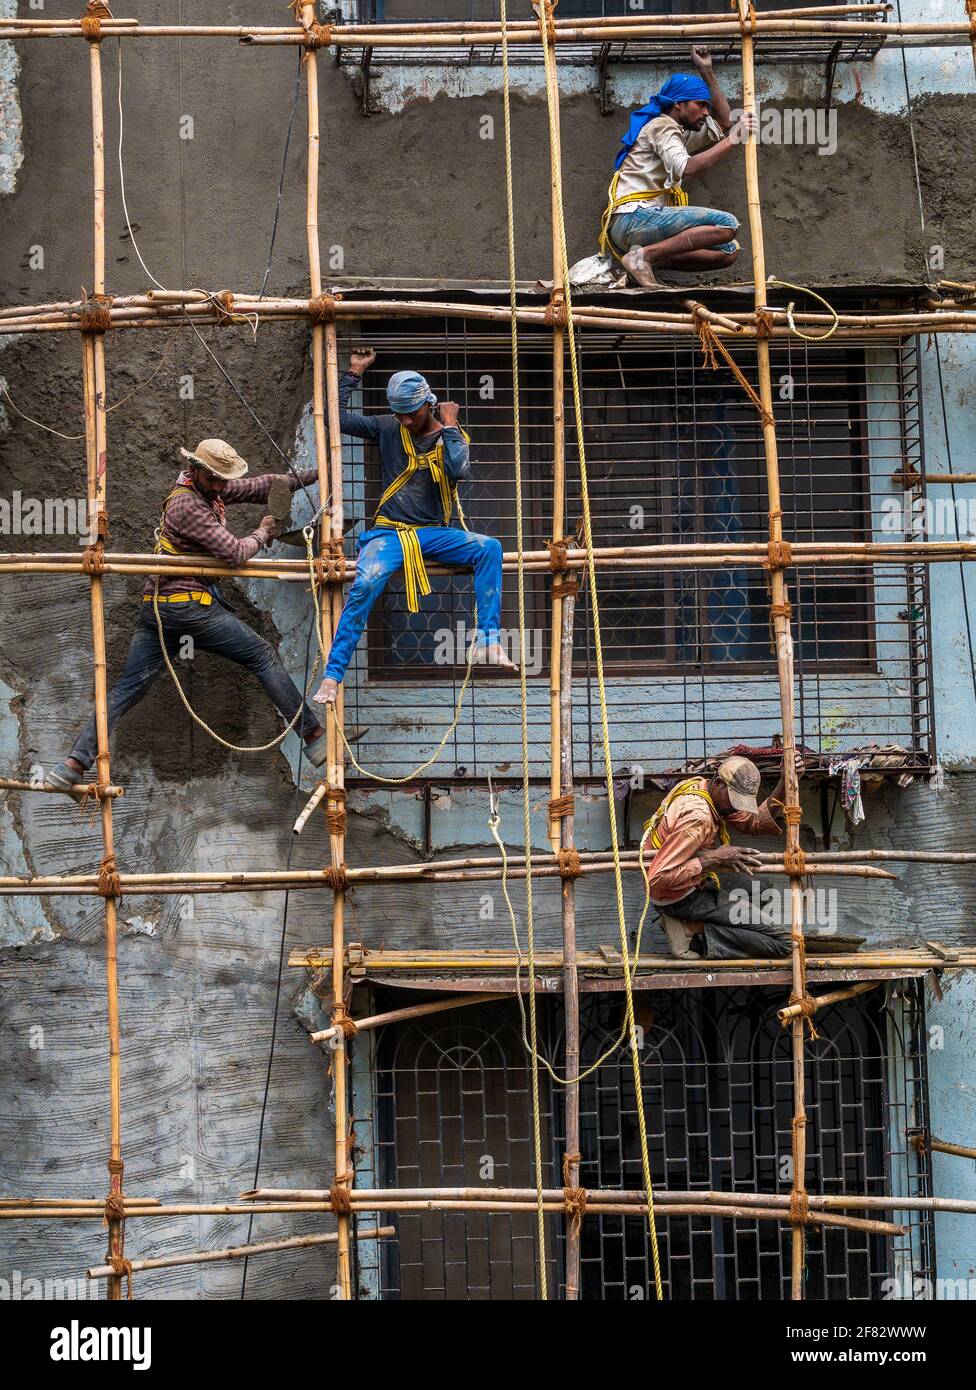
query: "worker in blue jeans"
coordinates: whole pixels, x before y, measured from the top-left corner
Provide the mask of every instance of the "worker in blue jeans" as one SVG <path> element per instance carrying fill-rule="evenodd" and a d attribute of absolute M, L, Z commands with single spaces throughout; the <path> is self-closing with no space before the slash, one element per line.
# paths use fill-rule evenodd
<path fill-rule="evenodd" d="M 383 489 L 373 524 L 359 539 L 357 573 L 338 622 L 321 686 L 313 698 L 320 703 L 333 703 L 372 608 L 393 574 L 403 568 L 410 612 L 419 612 L 419 599 L 431 592 L 425 561 L 472 569 L 478 622 L 474 638 L 474 662 L 511 673 L 517 669 L 501 648 L 499 635 L 502 579 L 502 547 L 496 539 L 450 525 L 457 505 L 457 482 L 470 476 L 469 438 L 457 423 L 458 406 L 452 402 L 438 403 L 426 380 L 416 372 L 402 370 L 391 377 L 386 390 L 391 414 L 367 416 L 348 410 L 348 398 L 375 359 L 375 351 L 362 347 L 352 354 L 349 367 L 339 385 L 340 427 L 344 433 L 378 445 Z"/>

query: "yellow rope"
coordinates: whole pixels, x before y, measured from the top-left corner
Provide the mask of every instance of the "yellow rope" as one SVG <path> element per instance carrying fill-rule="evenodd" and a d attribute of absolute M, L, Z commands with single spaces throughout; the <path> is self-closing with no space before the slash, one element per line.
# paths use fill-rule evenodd
<path fill-rule="evenodd" d="M 296 725 L 302 713 L 319 665 L 319 655 L 315 658 L 304 696 L 293 718 L 278 736 L 266 744 L 249 746 L 235 745 L 226 740 L 208 725 L 193 709 L 182 687 L 178 676 L 170 660 L 159 608 L 159 574 L 154 579 L 153 604 L 160 644 L 166 667 L 173 681 L 182 703 L 192 720 L 221 746 L 235 752 L 254 753 L 268 751 L 280 744 Z M 310 530 L 306 527 L 305 538 L 312 589 L 312 598 L 316 616 L 316 632 L 319 632 L 320 612 L 316 589 L 316 582 Z"/>
<path fill-rule="evenodd" d="M 809 295 L 823 305 L 833 317 L 834 321 L 830 328 L 825 333 L 817 335 L 807 334 L 797 327 L 793 316 L 794 302 L 789 302 L 786 310 L 788 322 L 791 331 L 806 341 L 816 342 L 828 340 L 835 332 L 839 324 L 839 317 L 832 305 L 812 289 L 787 282 L 772 275 L 767 278 L 768 285 L 779 285 L 785 288 Z"/>
<path fill-rule="evenodd" d="M 575 1078 L 568 1078 L 557 1073 L 546 1057 L 533 1050 L 526 1032 L 526 1016 L 521 989 L 521 970 L 524 965 L 515 912 L 508 890 L 508 860 L 504 844 L 499 834 L 500 818 L 494 810 L 487 824 L 499 848 L 502 860 L 502 891 L 508 912 L 517 959 L 515 976 L 516 986 L 516 997 L 521 1015 L 523 1044 L 534 1060 L 543 1066 L 554 1083 L 566 1087 L 577 1084 L 594 1073 L 610 1059 L 628 1039 L 629 1027 L 626 1016 L 617 1039 L 590 1066 Z M 632 982 L 638 970 L 642 933 L 650 903 L 649 879 L 644 868 L 644 841 L 642 837 L 639 853 L 639 863 L 645 884 L 644 902 L 637 930 L 634 954 L 632 960 L 629 955 L 624 956 L 623 968 Z"/>
<path fill-rule="evenodd" d="M 541 1299 L 548 1299 L 539 1083 L 533 903 L 532 894 L 532 845 L 525 635 L 525 584 L 522 469 L 521 462 L 517 304 L 509 62 L 506 0 L 500 0 L 507 228 L 512 370 L 517 555 L 522 775 L 523 789 L 523 829 L 526 875 L 526 912 L 529 958 L 529 996 L 531 1085 L 540 1283 Z"/>
<path fill-rule="evenodd" d="M 554 180 L 554 193 L 566 303 L 568 332 L 585 541 L 593 614 L 593 628 L 607 799 L 614 867 L 615 890 L 622 954 L 626 960 L 629 950 L 616 819 L 612 762 L 602 648 L 602 644 L 582 418 L 581 393 L 575 335 L 560 170 L 560 176 Z M 629 969 L 625 969 L 626 1017 L 629 1032 L 649 1230 L 651 1243 L 656 1295 L 660 1302 L 663 1295 L 639 1057 L 634 1012 L 632 983 Z M 553 44 L 549 41 L 544 12 L 544 2 L 534 6 L 539 24 L 545 60 L 547 101 L 551 149 L 558 152 L 559 146 L 553 93 L 558 91 Z"/>

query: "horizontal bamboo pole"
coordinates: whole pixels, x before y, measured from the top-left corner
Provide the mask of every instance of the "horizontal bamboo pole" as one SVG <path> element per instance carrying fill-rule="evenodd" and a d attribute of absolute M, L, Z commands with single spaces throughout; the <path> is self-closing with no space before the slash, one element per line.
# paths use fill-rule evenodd
<path fill-rule="evenodd" d="M 249 1258 L 256 1255 L 333 1244 L 338 1241 L 338 1232 L 330 1232 L 300 1236 L 210 1251 L 204 1251 L 132 1261 L 130 1267 L 132 1274 L 157 1269 Z M 392 1226 L 383 1226 L 356 1232 L 356 1239 L 363 1240 L 395 1236 L 396 1228 Z M 108 1278 L 117 1272 L 112 1267 L 103 1265 L 90 1268 L 85 1272 L 90 1280 Z"/>
<path fill-rule="evenodd" d="M 454 1199 L 475 1202 L 481 1200 L 535 1202 L 535 1189 L 519 1188 L 457 1188 L 403 1188 L 383 1189 L 353 1188 L 350 1193 L 353 1206 L 368 1211 L 375 1208 L 375 1203 L 393 1200 L 417 1201 Z M 909 1197 L 851 1194 L 811 1194 L 809 1200 L 811 1207 L 824 1210 L 952 1211 L 976 1215 L 976 1199 L 961 1198 Z M 654 1192 L 655 1205 L 696 1202 L 701 1204 L 781 1206 L 790 1207 L 791 1193 L 728 1193 L 712 1190 L 681 1190 L 661 1189 Z M 291 1194 L 297 1203 L 329 1195 L 324 1189 L 283 1189 L 259 1188 L 240 1195 L 249 1199 L 283 1201 Z M 598 1201 L 610 1201 L 641 1210 L 647 1204 L 641 1189 L 607 1190 L 587 1190 L 588 1198 Z M 556 1201 L 564 1198 L 563 1189 L 543 1189 L 543 1200 Z"/>
<path fill-rule="evenodd" d="M 357 1032 L 373 1029 L 393 1023 L 454 1009 L 468 1007 L 486 1002 L 496 1002 L 505 996 L 493 992 L 469 994 L 429 1003 L 410 1006 L 384 1013 L 354 1020 Z M 339 1027 L 330 1027 L 310 1034 L 310 1043 L 319 1043 L 327 1041 L 341 1034 L 343 1030 Z"/>
<path fill-rule="evenodd" d="M 72 1209 L 87 1208 L 97 1209 L 100 1214 L 104 1211 L 105 1197 L 99 1198 L 10 1198 L 0 1199 L 0 1211 L 4 1208 L 36 1208 L 40 1209 L 53 1208 L 68 1208 Z M 126 1206 L 142 1208 L 160 1206 L 160 1199 L 144 1197 L 122 1196 Z"/>
<path fill-rule="evenodd" d="M 911 1146 L 920 1154 L 928 1152 L 938 1152 L 970 1159 L 976 1159 L 976 1148 L 957 1145 L 932 1137 L 927 1138 L 921 1134 L 917 1134 L 910 1137 Z"/>
<path fill-rule="evenodd" d="M 814 1013 L 824 1007 L 875 990 L 881 982 L 873 981 L 857 984 L 816 996 L 809 996 L 814 1006 Z M 803 1015 L 804 1011 L 802 1004 L 791 1004 L 777 1011 L 777 1019 L 784 1028 Z"/>
<path fill-rule="evenodd" d="M 7 778 L 0 778 L 0 790 L 14 790 L 35 792 L 63 794 L 59 789 L 26 781 Z M 97 797 L 98 793 L 97 784 L 79 784 L 74 789 L 75 795 Z M 104 795 L 115 798 L 124 796 L 124 788 L 116 786 L 109 786 L 104 791 Z"/>
<path fill-rule="evenodd" d="M 395 973 L 407 978 L 416 973 L 441 974 L 448 972 L 487 971 L 514 972 L 521 962 L 514 952 L 495 950 L 476 952 L 393 952 L 382 949 L 369 949 L 365 954 L 367 968 L 374 973 Z M 812 949 L 808 956 L 808 967 L 827 970 L 876 969 L 920 970 L 947 967 L 946 959 L 931 951 L 854 952 L 843 954 L 818 955 Z M 679 961 L 681 972 L 701 970 L 713 975 L 746 969 L 752 972 L 780 971 L 786 968 L 781 958 L 730 960 L 718 958 Z M 332 965 L 332 949 L 324 947 L 311 949 L 297 948 L 290 953 L 289 966 L 299 968 L 326 968 Z M 579 952 L 578 965 L 584 971 L 620 971 L 621 960 L 610 960 L 597 952 Z M 561 951 L 536 951 L 537 967 L 548 971 L 559 971 L 564 964 Z M 644 970 L 676 969 L 675 959 L 649 953 L 641 957 L 640 968 Z M 950 963 L 954 968 L 976 968 L 976 951 L 959 949 L 958 960 Z"/>

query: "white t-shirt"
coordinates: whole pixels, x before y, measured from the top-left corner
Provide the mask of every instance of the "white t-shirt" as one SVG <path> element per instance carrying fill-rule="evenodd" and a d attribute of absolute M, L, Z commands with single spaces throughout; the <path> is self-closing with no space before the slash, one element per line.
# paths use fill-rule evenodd
<path fill-rule="evenodd" d="M 650 188 L 667 189 L 680 185 L 690 155 L 705 149 L 724 138 L 724 133 L 711 115 L 706 117 L 705 125 L 698 131 L 689 130 L 681 126 L 672 116 L 663 114 L 646 122 L 620 169 L 615 199 Z M 642 206 L 662 206 L 666 196 L 662 194 L 630 202 L 620 213 Z"/>

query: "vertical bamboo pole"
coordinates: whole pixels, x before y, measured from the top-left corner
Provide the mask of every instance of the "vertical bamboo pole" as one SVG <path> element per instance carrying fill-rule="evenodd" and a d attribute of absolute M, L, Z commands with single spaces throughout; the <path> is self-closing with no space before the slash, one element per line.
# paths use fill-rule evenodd
<path fill-rule="evenodd" d="M 552 237 L 553 368 L 553 489 L 552 540 L 563 541 L 565 533 L 566 477 L 565 422 L 565 329 L 562 324 L 565 295 L 564 269 L 559 228 L 559 189 L 561 177 L 560 113 L 557 102 L 549 145 Z M 550 683 L 551 729 L 551 797 L 556 798 L 573 792 L 572 705 L 572 668 L 575 598 L 561 595 L 552 597 Z M 579 1105 L 579 998 L 576 950 L 575 885 L 571 878 L 562 878 L 562 911 L 565 1041 L 565 1185 L 578 1187 L 580 1142 Z M 580 1222 L 570 1219 L 566 1231 L 565 1297 L 569 1302 L 579 1299 L 580 1249 Z M 550 838 L 554 851 L 574 849 L 574 817 L 571 813 L 550 824 Z M 560 574 L 560 588 L 566 575 Z"/>
<path fill-rule="evenodd" d="M 793 652 L 784 569 L 772 564 L 770 576 L 782 725 L 787 806 L 799 805 L 798 778 L 794 762 L 795 744 Z M 776 432 L 773 417 L 769 339 L 760 335 L 757 339 L 759 394 L 763 410 L 763 438 L 766 464 L 770 542 L 782 543 L 782 513 Z M 792 1185 L 795 1198 L 805 1197 L 806 1122 L 804 1060 L 804 1021 L 802 1016 L 791 1025 L 794 1108 L 792 1143 Z M 766 274 L 755 133 L 750 135 L 744 146 L 746 182 L 752 251 L 756 311 L 766 306 Z M 793 874 L 790 879 L 793 993 L 802 998 L 806 992 L 801 880 Z M 737 0 L 742 33 L 743 110 L 756 114 L 754 47 L 749 25 L 747 0 Z M 792 1225 L 792 1299 L 802 1301 L 806 1238 L 802 1224 Z M 799 847 L 799 824 L 791 817 L 787 823 L 787 852 L 794 855 Z"/>
<path fill-rule="evenodd" d="M 565 877 L 562 881 L 562 910 L 565 1041 L 565 1076 L 568 1084 L 565 1089 L 565 1184 L 569 1187 L 579 1187 L 580 1123 L 579 1073 L 580 1049 L 579 997 L 576 948 L 575 881 Z M 572 669 L 575 599 L 571 594 L 561 599 L 562 615 L 560 738 L 561 795 L 573 794 Z M 580 1294 L 581 1222 L 570 1220 L 566 1233 L 565 1298 L 569 1301 L 579 1300 Z M 574 849 L 574 816 L 571 810 L 560 821 L 562 849 Z"/>
<path fill-rule="evenodd" d="M 342 536 L 341 442 L 338 421 L 336 326 L 316 323 L 312 327 L 313 391 L 313 414 L 320 497 L 331 496 L 330 518 L 323 518 L 320 541 Z M 319 112 L 316 50 L 308 47 L 303 56 L 307 98 L 307 152 L 306 223 L 311 297 L 321 296 L 322 286 L 318 222 L 319 161 Z M 349 1171 L 347 1078 L 344 1038 L 340 1030 L 333 1056 L 332 1070 L 335 1096 L 335 1171 L 337 1184 Z M 333 957 L 333 1023 L 343 1008 L 344 933 L 344 891 L 336 888 L 333 899 L 332 939 Z M 351 1299 L 349 1233 L 349 1215 L 337 1212 L 337 1264 L 340 1298 Z M 328 732 L 328 787 L 343 788 L 342 746 L 330 721 Z M 325 608 L 328 616 L 326 637 L 330 639 L 341 603 L 341 586 L 331 584 Z M 332 865 L 337 868 L 344 863 L 344 833 L 329 833 Z M 302 5 L 302 25 L 308 30 L 316 17 L 313 4 Z M 326 395 L 329 409 L 329 436 L 326 444 L 325 417 Z M 336 722 L 342 721 L 341 690 L 336 705 Z M 326 821 L 335 805 L 326 794 Z"/>
<path fill-rule="evenodd" d="M 105 509 L 107 453 L 104 338 L 101 332 L 82 333 L 88 514 L 92 524 L 99 523 Z M 109 1066 L 110 1139 L 108 1166 L 110 1195 L 122 1194 L 120 1040 L 117 953 L 117 906 L 115 896 L 104 896 Z M 93 164 L 93 297 L 105 295 L 105 202 L 103 105 L 100 42 L 96 36 L 89 41 Z M 98 784 L 111 785 L 107 713 L 107 675 L 103 588 L 101 575 L 90 573 Z M 113 808 L 111 797 L 100 798 L 100 809 L 104 864 L 114 865 Z M 122 1257 L 123 1249 L 123 1227 L 117 1216 L 108 1222 L 108 1262 Z M 114 1274 L 107 1282 L 107 1299 L 114 1301 L 122 1298 L 122 1277 Z M 98 537 L 106 534 L 103 525 L 98 525 Z M 95 545 L 95 553 L 101 555 L 101 541 Z"/>

